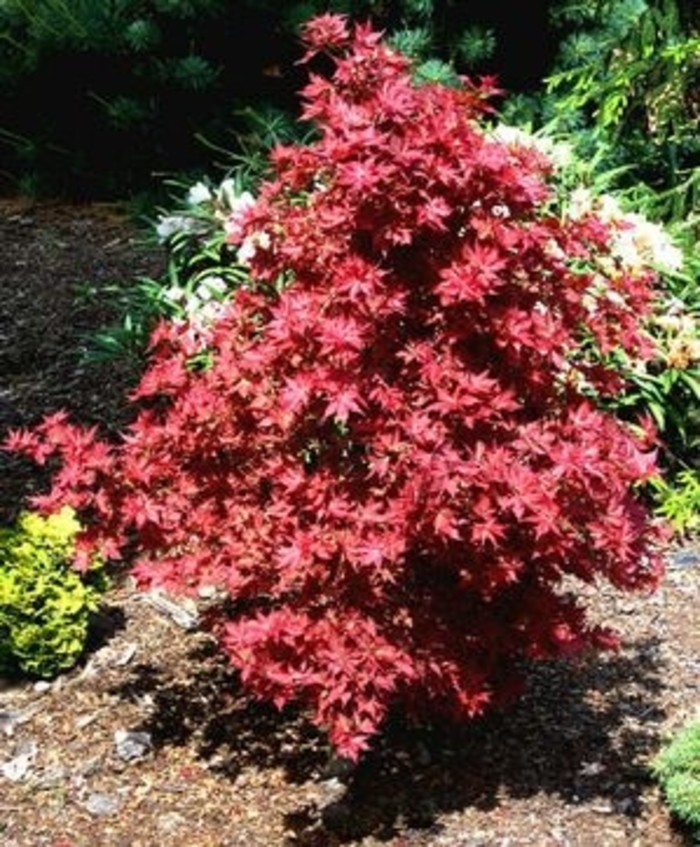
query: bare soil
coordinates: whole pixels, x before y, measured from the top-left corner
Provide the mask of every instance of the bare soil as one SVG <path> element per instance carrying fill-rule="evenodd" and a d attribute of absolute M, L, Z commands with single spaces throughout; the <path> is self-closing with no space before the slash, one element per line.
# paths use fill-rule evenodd
<path fill-rule="evenodd" d="M 619 652 L 532 667 L 525 695 L 511 710 L 464 726 L 408 727 L 397 717 L 358 767 L 351 769 L 333 758 L 323 737 L 292 709 L 281 713 L 249 698 L 205 631 L 182 626 L 181 615 L 152 595 L 140 594 L 123 578 L 109 591 L 89 649 L 80 666 L 49 684 L 0 678 L 0 842 L 7 847 L 133 847 L 166 844 L 172 847 L 387 845 L 541 847 L 663 847 L 691 843 L 671 819 L 649 772 L 649 763 L 668 735 L 697 713 L 700 705 L 700 631 L 696 606 L 700 582 L 700 549 L 689 541 L 668 551 L 669 571 L 661 589 L 652 596 L 623 596 L 606 586 L 586 589 L 592 619 L 616 625 L 624 640 Z M 124 419 L 124 397 L 135 376 L 125 364 L 86 365 L 82 356 L 89 333 L 106 325 L 113 316 L 106 300 L 87 303 L 77 295 L 84 281 L 103 287 L 158 273 L 164 260 L 114 206 L 35 205 L 0 201 L 0 438 L 9 427 L 34 424 L 46 413 L 65 407 L 79 420 L 113 429 Z M 23 497 L 45 483 L 35 469 L 9 455 L 0 455 L 0 518 L 11 521 Z"/>

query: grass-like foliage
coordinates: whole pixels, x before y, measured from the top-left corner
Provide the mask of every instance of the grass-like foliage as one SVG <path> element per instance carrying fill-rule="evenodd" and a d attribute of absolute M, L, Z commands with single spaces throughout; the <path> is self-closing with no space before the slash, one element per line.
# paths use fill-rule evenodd
<path fill-rule="evenodd" d="M 47 518 L 28 511 L 20 515 L 14 527 L 0 530 L 0 668 L 5 672 L 19 671 L 34 676 L 49 678 L 74 666 L 85 649 L 91 616 L 97 609 L 105 583 L 103 569 L 94 562 L 89 570 L 82 574 L 72 568 L 75 537 L 81 528 L 72 510 L 67 507 Z"/>
<path fill-rule="evenodd" d="M 107 444 L 55 414 L 32 432 L 14 432 L 8 445 L 44 462 L 53 454 L 63 460 L 43 509 L 72 505 L 89 525 L 79 539 L 81 556 L 135 554 L 138 580 L 190 593 L 213 585 L 230 600 L 215 627 L 250 691 L 279 705 L 300 701 L 342 755 L 357 758 L 392 709 L 467 719 L 513 696 L 523 660 L 548 659 L 616 643 L 612 632 L 590 625 L 576 598 L 560 589 L 564 574 L 591 583 L 605 578 L 621 589 L 652 589 L 662 573 L 658 531 L 634 493 L 657 470 L 648 431 L 622 423 L 604 403 L 624 388 L 614 353 L 642 362 L 654 352 L 643 325 L 653 306 L 655 275 L 639 250 L 628 222 L 590 202 L 569 202 L 557 192 L 555 163 L 537 145 L 518 135 L 500 136 L 489 127 L 491 84 L 415 81 L 408 58 L 389 48 L 369 26 L 350 27 L 342 16 L 323 15 L 303 28 L 309 74 L 302 118 L 318 127 L 313 142 L 276 147 L 257 197 L 237 206 L 223 222 L 227 239 L 249 274 L 211 316 L 163 323 L 153 336 L 150 364 L 134 396 L 137 416 L 117 444 Z"/>

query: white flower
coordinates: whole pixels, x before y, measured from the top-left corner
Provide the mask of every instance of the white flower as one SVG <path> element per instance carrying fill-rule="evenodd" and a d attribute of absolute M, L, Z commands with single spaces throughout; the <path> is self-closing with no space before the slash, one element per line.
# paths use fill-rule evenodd
<path fill-rule="evenodd" d="M 218 203 L 226 208 L 231 208 L 237 196 L 235 181 L 231 178 L 226 178 L 220 184 L 216 192 L 216 199 Z"/>
<path fill-rule="evenodd" d="M 199 181 L 190 188 L 187 197 L 187 204 L 190 206 L 197 206 L 209 202 L 213 199 L 212 193 L 208 186 L 203 182 Z"/>
<path fill-rule="evenodd" d="M 219 186 L 216 196 L 219 203 L 233 213 L 241 213 L 255 204 L 255 197 L 248 191 L 244 191 L 239 194 L 236 189 L 235 181 L 230 178 L 226 178 Z"/>
<path fill-rule="evenodd" d="M 194 293 L 187 295 L 184 304 L 184 309 L 187 315 L 191 318 L 197 315 L 202 305 L 198 296 Z"/>
<path fill-rule="evenodd" d="M 181 303 L 186 299 L 187 293 L 185 289 L 176 285 L 172 285 L 163 292 L 163 297 L 173 303 Z"/>
<path fill-rule="evenodd" d="M 194 317 L 196 322 L 201 326 L 207 326 L 214 322 L 222 313 L 224 309 L 224 304 L 215 301 L 211 301 L 200 306 Z"/>
<path fill-rule="evenodd" d="M 230 204 L 231 211 L 235 213 L 240 213 L 254 206 L 256 201 L 254 196 L 250 192 L 244 191 L 239 195 L 235 196 Z"/>
<path fill-rule="evenodd" d="M 620 205 L 618 200 L 614 197 L 608 194 L 602 194 L 595 199 L 594 206 L 595 211 L 599 218 L 607 223 L 616 222 L 623 220 L 625 216 Z"/>
<path fill-rule="evenodd" d="M 640 256 L 649 263 L 674 271 L 679 270 L 683 262 L 683 254 L 673 243 L 669 236 L 661 226 L 651 222 L 639 215 L 630 215 L 625 219 L 632 223 L 632 232 L 636 248 Z"/>
<path fill-rule="evenodd" d="M 155 229 L 160 242 L 163 243 L 175 235 L 182 233 L 187 234 L 191 233 L 196 230 L 195 224 L 192 218 L 182 215 L 169 215 L 160 217 Z"/>
<path fill-rule="evenodd" d="M 654 322 L 655 326 L 664 331 L 671 333 L 679 334 L 684 327 L 683 319 L 680 315 L 674 314 L 666 314 L 662 315 L 659 315 L 654 318 Z"/>
<path fill-rule="evenodd" d="M 568 214 L 570 218 L 576 220 L 593 213 L 604 223 L 620 222 L 624 218 L 624 214 L 616 198 L 607 194 L 594 196 L 590 190 L 581 186 L 571 192 L 568 205 Z"/>
<path fill-rule="evenodd" d="M 558 242 L 551 238 L 545 243 L 546 254 L 555 260 L 562 261 L 566 260 L 566 254 Z"/>
<path fill-rule="evenodd" d="M 621 228 L 613 243 L 613 251 L 627 268 L 640 271 L 643 267 L 655 266 L 671 271 L 678 271 L 683 263 L 683 255 L 680 249 L 674 245 L 668 233 L 660 226 L 635 213 L 629 213 L 620 217 Z"/>
<path fill-rule="evenodd" d="M 231 212 L 223 219 L 223 227 L 230 241 L 233 242 L 240 241 L 245 224 L 247 211 L 255 205 L 256 201 L 250 192 L 245 191 L 231 199 Z"/>
<path fill-rule="evenodd" d="M 571 146 L 563 142 L 558 142 L 546 136 L 536 136 L 518 127 L 500 124 L 493 129 L 493 138 L 508 146 L 534 149 L 549 159 L 556 169 L 564 169 L 573 162 L 573 152 Z"/>
<path fill-rule="evenodd" d="M 552 141 L 549 153 L 550 158 L 556 169 L 563 170 L 570 166 L 574 160 L 573 148 L 568 144 L 564 142 L 556 142 Z"/>
<path fill-rule="evenodd" d="M 534 137 L 521 128 L 504 124 L 498 124 L 493 130 L 493 136 L 496 140 L 508 145 L 529 147 L 534 145 Z"/>
<path fill-rule="evenodd" d="M 591 213 L 593 206 L 593 196 L 588 188 L 580 187 L 573 190 L 570 195 L 567 210 L 569 218 L 573 220 L 578 220 Z"/>
<path fill-rule="evenodd" d="M 207 276 L 199 282 L 195 291 L 195 295 L 203 304 L 213 300 L 220 300 L 227 291 L 228 287 L 225 281 L 220 276 Z"/>
<path fill-rule="evenodd" d="M 242 243 L 237 252 L 237 256 L 238 260 L 241 264 L 246 265 L 250 263 L 254 257 L 258 249 L 267 250 L 271 245 L 271 239 L 267 232 L 256 232 L 247 237 Z"/>
<path fill-rule="evenodd" d="M 604 194 L 594 197 L 587 188 L 577 188 L 571 194 L 568 206 L 568 216 L 575 221 L 589 214 L 595 214 L 602 222 L 615 228 L 611 249 L 612 256 L 628 270 L 639 272 L 646 268 L 657 267 L 671 271 L 678 271 L 683 263 L 683 252 L 674 245 L 668 233 L 659 225 L 650 221 L 641 214 L 624 212 L 618 200 L 609 194 Z"/>
<path fill-rule="evenodd" d="M 198 296 L 204 300 L 209 300 L 213 298 L 220 299 L 228 290 L 228 286 L 224 279 L 219 276 L 208 276 L 201 280 L 197 288 Z"/>
<path fill-rule="evenodd" d="M 632 270 L 641 270 L 644 264 L 638 250 L 634 233 L 630 229 L 619 233 L 613 241 L 612 251 L 615 256 L 622 264 L 625 267 Z"/>
<path fill-rule="evenodd" d="M 247 265 L 251 262 L 255 255 L 256 249 L 254 241 L 252 237 L 249 237 L 244 240 L 237 252 L 237 258 L 239 263 L 243 265 Z"/>

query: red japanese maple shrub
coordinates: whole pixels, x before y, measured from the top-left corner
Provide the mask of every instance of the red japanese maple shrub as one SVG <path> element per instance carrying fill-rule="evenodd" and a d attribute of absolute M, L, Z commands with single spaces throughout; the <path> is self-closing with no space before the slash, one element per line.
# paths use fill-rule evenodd
<path fill-rule="evenodd" d="M 127 548 L 138 555 L 134 571 L 141 582 L 191 592 L 213 584 L 234 600 L 232 617 L 220 626 L 223 646 L 252 692 L 281 706 L 294 699 L 306 706 L 340 753 L 355 759 L 377 731 L 390 708 L 472 717 L 512 693 L 516 664 L 613 644 L 614 635 L 588 624 L 584 612 L 560 585 L 565 574 L 589 583 L 603 577 L 622 589 L 653 588 L 661 575 L 657 531 L 633 492 L 655 469 L 648 441 L 605 411 L 599 399 L 620 389 L 620 379 L 606 362 L 617 348 L 642 358 L 650 352 L 640 325 L 653 297 L 653 274 L 626 269 L 611 252 L 612 228 L 593 214 L 568 216 L 556 201 L 551 161 L 532 147 L 499 141 L 485 127 L 493 85 L 465 81 L 461 88 L 413 84 L 407 59 L 386 47 L 373 29 L 328 14 L 306 25 L 307 62 L 323 51 L 329 75 L 310 74 L 303 117 L 319 127 L 316 142 L 274 150 L 275 177 L 263 185 L 257 203 L 228 222 L 231 242 L 247 246 L 253 283 L 235 293 L 226 312 L 202 335 L 184 324 L 163 325 L 154 337 L 152 361 L 135 396 L 140 411 L 118 445 L 108 446 L 56 416 L 31 433 L 15 434 L 11 443 L 40 459 L 57 452 L 64 460 L 44 507 L 70 503 L 91 523 L 82 546 L 114 556 Z M 205 346 L 209 364 L 195 364 Z"/>

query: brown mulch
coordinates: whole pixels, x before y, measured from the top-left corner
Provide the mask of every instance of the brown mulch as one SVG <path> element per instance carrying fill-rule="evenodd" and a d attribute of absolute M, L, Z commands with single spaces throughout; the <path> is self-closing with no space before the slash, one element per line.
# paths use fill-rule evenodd
<path fill-rule="evenodd" d="M 647 766 L 669 733 L 697 714 L 700 698 L 700 634 L 696 609 L 700 576 L 700 550 L 689 543 L 681 550 L 669 550 L 669 572 L 660 590 L 650 597 L 622 595 L 605 586 L 586 589 L 593 619 L 615 624 L 624 639 L 619 652 L 533 667 L 524 697 L 511 710 L 463 727 L 407 727 L 396 719 L 355 771 L 333 759 L 323 737 L 292 711 L 280 713 L 248 698 L 204 631 L 182 627 L 158 598 L 136 593 L 126 580 L 109 591 L 89 651 L 81 665 L 50 684 L 0 680 L 0 842 L 7 847 L 149 846 L 278 845 L 462 845 L 613 846 L 661 847 L 687 843 L 670 818 Z M 106 300 L 87 302 L 77 295 L 84 281 L 105 286 L 159 273 L 163 259 L 114 206 L 35 205 L 0 201 L 0 436 L 9 426 L 32 425 L 45 413 L 67 407 L 79 420 L 113 427 L 123 416 L 123 398 L 135 375 L 125 366 L 85 364 L 82 356 L 89 333 L 113 318 Z M 42 484 L 35 471 L 13 457 L 0 457 L 0 517 L 6 520 L 15 512 L 20 497 Z M 124 750 L 124 731 L 133 747 Z"/>

